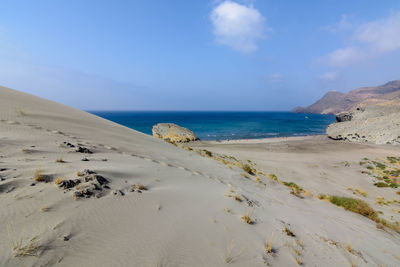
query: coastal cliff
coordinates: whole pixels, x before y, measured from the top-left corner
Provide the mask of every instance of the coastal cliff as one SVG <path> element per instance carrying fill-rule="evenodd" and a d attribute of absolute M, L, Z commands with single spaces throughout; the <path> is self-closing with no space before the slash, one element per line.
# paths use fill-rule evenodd
<path fill-rule="evenodd" d="M 344 111 L 350 111 L 358 106 L 365 106 L 371 104 L 375 104 L 382 103 L 384 106 L 385 102 L 400 103 L 400 80 L 395 80 L 380 86 L 370 87 L 364 87 L 353 90 L 346 94 L 341 92 L 334 91 L 330 91 L 327 93 L 319 100 L 313 104 L 307 107 L 296 107 L 291 111 L 295 113 L 310 113 L 331 114 L 335 114 Z"/>

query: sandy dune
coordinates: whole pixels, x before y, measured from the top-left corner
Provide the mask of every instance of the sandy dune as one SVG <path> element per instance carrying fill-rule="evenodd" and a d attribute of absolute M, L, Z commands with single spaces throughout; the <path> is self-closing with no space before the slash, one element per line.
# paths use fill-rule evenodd
<path fill-rule="evenodd" d="M 389 228 L 378 229 L 374 221 L 319 199 L 312 195 L 327 194 L 346 195 L 364 199 L 391 222 L 399 221 L 399 203 L 379 205 L 374 202 L 378 195 L 387 199 L 400 198 L 396 193 L 399 189 L 374 187 L 370 175 L 362 174 L 363 166 L 358 165 L 361 158 L 379 159 L 400 154 L 396 147 L 361 145 L 332 142 L 323 137 L 314 137 L 240 143 L 197 142 L 188 145 L 195 149 L 189 151 L 78 110 L 0 86 L 0 249 L 0 266 L 267 266 L 296 266 L 300 264 L 307 266 L 398 266 L 400 262 L 400 235 Z M 244 177 L 242 168 L 225 165 L 211 157 L 197 154 L 197 149 L 206 149 L 219 154 L 231 155 L 244 162 L 251 160 L 251 165 L 266 174 L 273 173 L 285 181 L 293 181 L 311 193 L 300 197 L 291 194 L 291 189 L 263 175 L 248 175 Z M 61 189 L 54 181 L 80 180 L 80 183 L 69 189 Z M 364 189 L 368 197 L 355 195 L 347 187 Z M 74 194 L 90 188 L 90 192 L 82 197 L 73 198 Z M 97 174 L 76 176 L 87 168 Z M 250 225 L 241 218 L 248 214 Z M 98 176 L 105 178 L 107 183 L 101 184 Z M 138 190 L 138 183 L 146 187 Z M 272 247 L 267 252 L 265 243 Z"/>

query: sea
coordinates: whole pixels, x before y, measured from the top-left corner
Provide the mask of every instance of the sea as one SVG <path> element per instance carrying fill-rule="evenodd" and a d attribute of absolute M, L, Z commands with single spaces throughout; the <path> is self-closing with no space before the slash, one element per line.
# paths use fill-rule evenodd
<path fill-rule="evenodd" d="M 202 140 L 223 140 L 254 139 L 297 136 L 318 135 L 325 134 L 326 127 L 335 121 L 335 116 L 331 115 L 313 114 L 302 114 L 287 112 L 280 112 L 264 111 L 260 112 L 226 111 L 88 111 L 91 113 L 117 123 L 149 135 L 152 135 L 152 126 L 158 123 L 174 123 L 191 130 Z"/>

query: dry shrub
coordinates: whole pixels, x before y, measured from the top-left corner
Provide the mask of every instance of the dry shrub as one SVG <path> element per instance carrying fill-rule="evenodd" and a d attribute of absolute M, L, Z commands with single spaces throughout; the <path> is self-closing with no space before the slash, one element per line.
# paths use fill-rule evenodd
<path fill-rule="evenodd" d="M 36 170 L 34 174 L 33 179 L 38 182 L 45 182 L 46 180 L 46 176 L 44 175 L 43 174 L 42 170 L 38 169 L 39 170 Z"/>

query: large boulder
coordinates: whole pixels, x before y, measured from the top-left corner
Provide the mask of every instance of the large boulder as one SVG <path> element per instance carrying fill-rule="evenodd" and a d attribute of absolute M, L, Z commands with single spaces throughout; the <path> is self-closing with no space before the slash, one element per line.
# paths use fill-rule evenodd
<path fill-rule="evenodd" d="M 158 123 L 152 127 L 152 130 L 153 136 L 158 138 L 163 139 L 169 142 L 185 142 L 194 141 L 198 139 L 194 132 L 190 130 L 172 123 Z"/>

